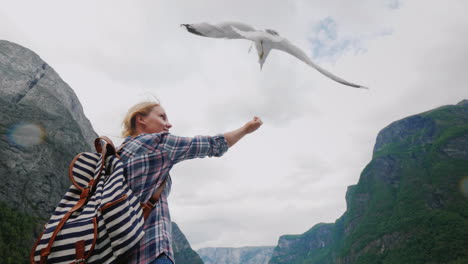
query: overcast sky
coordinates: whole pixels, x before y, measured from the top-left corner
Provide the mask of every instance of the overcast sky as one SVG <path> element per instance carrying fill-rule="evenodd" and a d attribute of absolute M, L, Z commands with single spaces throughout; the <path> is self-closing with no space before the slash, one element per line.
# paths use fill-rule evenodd
<path fill-rule="evenodd" d="M 256 133 L 247 136 L 221 158 L 191 160 L 177 165 L 172 169 L 173 187 L 169 200 L 172 217 L 186 235 L 193 248 L 275 245 L 280 235 L 303 233 L 319 222 L 333 222 L 346 211 L 345 196 L 347 186 L 356 184 L 363 169 L 371 160 L 373 147 L 378 132 L 393 121 L 437 107 L 468 99 L 467 73 L 468 65 L 468 2 L 464 0 L 414 0 L 410 1 L 388 0 L 308 0 L 286 1 L 281 0 L 127 1 L 0 1 L 0 38 L 20 44 L 34 51 L 60 74 L 77 94 L 89 119 L 98 134 L 111 136 L 119 144 L 122 119 L 128 108 L 141 100 L 159 98 L 173 125 L 171 133 L 182 136 L 211 135 L 238 128 L 257 114 L 265 123 Z M 260 72 L 256 52 L 247 53 L 250 43 L 246 41 L 203 38 L 189 33 L 179 27 L 181 23 L 218 22 L 241 21 L 260 29 L 272 28 L 304 50 L 319 65 L 347 80 L 368 86 L 370 90 L 355 89 L 336 83 L 289 55 L 273 50 Z M 111 97 L 104 109 L 101 103 L 105 94 Z"/>

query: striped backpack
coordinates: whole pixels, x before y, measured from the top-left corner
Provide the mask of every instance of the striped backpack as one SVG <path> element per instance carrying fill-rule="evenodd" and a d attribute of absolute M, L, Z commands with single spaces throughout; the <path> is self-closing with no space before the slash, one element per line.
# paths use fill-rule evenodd
<path fill-rule="evenodd" d="M 135 196 L 127 185 L 124 173 L 124 166 L 111 140 L 106 137 L 100 137 L 95 140 L 96 153 L 86 152 L 78 154 L 69 165 L 69 176 L 72 184 L 58 205 L 32 249 L 30 256 L 30 262 L 43 264 L 48 263 L 112 263 L 138 243 L 144 234 L 143 227 L 145 217 L 154 206 L 163 188 L 158 188 L 150 203 L 140 204 L 139 198 Z M 101 139 L 105 142 L 103 147 L 101 143 Z"/>

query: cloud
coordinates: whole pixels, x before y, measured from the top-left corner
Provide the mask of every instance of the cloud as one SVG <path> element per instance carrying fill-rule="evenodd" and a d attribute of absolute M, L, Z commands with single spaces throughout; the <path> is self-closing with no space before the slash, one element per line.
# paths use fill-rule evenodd
<path fill-rule="evenodd" d="M 332 17 L 328 17 L 316 23 L 318 24 L 312 29 L 310 40 L 312 47 L 312 57 L 321 61 L 336 61 L 343 53 L 352 53 L 356 55 L 367 52 L 366 45 L 365 43 L 373 39 L 383 37 L 392 34 L 392 30 L 388 29 L 379 29 L 375 32 L 371 32 L 360 36 L 348 36 L 344 35 L 339 31 L 337 22 Z"/>
<path fill-rule="evenodd" d="M 387 4 L 387 6 L 391 9 L 396 9 L 400 8 L 402 3 L 401 2 L 400 0 L 388 0 L 386 4 Z"/>
<path fill-rule="evenodd" d="M 313 31 L 314 37 L 310 39 L 313 48 L 312 50 L 312 54 L 314 58 L 319 58 L 324 57 L 330 59 L 335 57 L 345 51 L 351 49 L 355 50 L 355 53 L 359 51 L 357 40 L 347 39 L 338 39 L 337 24 L 332 18 L 328 17 L 321 21 L 320 21 Z"/>

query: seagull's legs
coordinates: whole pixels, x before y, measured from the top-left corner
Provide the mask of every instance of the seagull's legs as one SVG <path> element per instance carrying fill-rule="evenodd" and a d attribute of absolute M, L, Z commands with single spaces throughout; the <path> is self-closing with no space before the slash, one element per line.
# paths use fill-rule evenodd
<path fill-rule="evenodd" d="M 260 60 L 262 60 L 264 55 L 263 41 L 260 41 L 261 51 L 262 52 L 258 55 L 260 56 Z"/>
<path fill-rule="evenodd" d="M 271 49 L 271 44 L 270 46 L 269 42 L 265 42 L 262 40 L 255 42 L 257 51 L 259 58 L 260 69 L 262 70 L 263 65 L 265 62 L 268 56 Z"/>

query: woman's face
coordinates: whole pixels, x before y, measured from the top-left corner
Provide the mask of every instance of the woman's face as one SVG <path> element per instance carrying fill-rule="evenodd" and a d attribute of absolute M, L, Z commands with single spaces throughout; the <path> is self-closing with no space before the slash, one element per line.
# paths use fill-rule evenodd
<path fill-rule="evenodd" d="M 146 116 L 141 116 L 140 123 L 144 125 L 144 133 L 153 133 L 168 132 L 169 130 L 172 126 L 169 122 L 166 114 L 164 109 L 160 106 L 155 106 L 150 113 Z"/>

